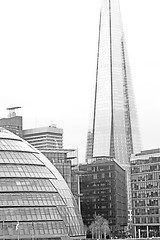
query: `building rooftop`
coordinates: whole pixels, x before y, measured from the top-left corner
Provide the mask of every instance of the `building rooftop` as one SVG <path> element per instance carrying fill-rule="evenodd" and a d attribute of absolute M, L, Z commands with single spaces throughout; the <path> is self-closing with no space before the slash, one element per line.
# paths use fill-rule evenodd
<path fill-rule="evenodd" d="M 49 125 L 51 126 L 40 127 L 36 128 L 28 129 L 23 130 L 23 134 L 26 135 L 34 134 L 49 133 L 56 133 L 63 134 L 63 129 L 61 128 L 57 128 L 56 125 Z"/>
<path fill-rule="evenodd" d="M 160 148 L 158 148 L 154 149 L 144 150 L 139 153 L 135 154 L 135 156 L 146 155 L 151 154 L 160 153 Z"/>

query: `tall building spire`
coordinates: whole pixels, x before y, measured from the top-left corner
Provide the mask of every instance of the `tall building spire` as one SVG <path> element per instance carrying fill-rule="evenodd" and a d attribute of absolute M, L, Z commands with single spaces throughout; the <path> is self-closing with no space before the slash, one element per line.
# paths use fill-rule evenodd
<path fill-rule="evenodd" d="M 137 116 L 132 85 L 128 59 L 122 26 L 119 2 L 118 0 L 103 0 L 100 16 L 98 49 L 97 60 L 96 82 L 94 98 L 94 102 L 92 108 L 90 123 L 88 134 L 87 144 L 86 161 L 93 157 L 100 156 L 110 156 L 114 157 L 122 164 L 128 164 L 131 153 L 139 152 L 141 147 L 137 120 Z"/>

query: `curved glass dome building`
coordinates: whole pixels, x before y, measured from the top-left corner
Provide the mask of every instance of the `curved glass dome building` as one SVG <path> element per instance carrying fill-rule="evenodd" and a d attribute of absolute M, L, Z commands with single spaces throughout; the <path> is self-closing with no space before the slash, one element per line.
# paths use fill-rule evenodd
<path fill-rule="evenodd" d="M 32 239 L 40 240 L 41 239 L 45 240 L 54 239 L 80 239 L 84 238 L 83 225 L 82 219 L 74 198 L 68 186 L 61 175 L 45 156 L 25 141 L 12 133 L 0 127 L 0 239 L 23 239 L 27 240 Z"/>

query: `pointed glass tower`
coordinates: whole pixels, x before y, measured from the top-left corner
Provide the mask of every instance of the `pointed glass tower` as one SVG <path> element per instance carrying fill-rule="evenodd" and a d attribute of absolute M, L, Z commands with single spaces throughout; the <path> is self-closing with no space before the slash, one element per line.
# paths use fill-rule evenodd
<path fill-rule="evenodd" d="M 87 163 L 92 157 L 101 156 L 109 156 L 113 157 L 124 166 L 128 165 L 131 153 L 139 152 L 141 148 L 137 118 L 130 72 L 126 48 L 122 26 L 119 4 L 119 0 L 103 0 L 100 17 L 97 61 L 96 82 L 89 129 L 88 132 L 86 159 Z"/>

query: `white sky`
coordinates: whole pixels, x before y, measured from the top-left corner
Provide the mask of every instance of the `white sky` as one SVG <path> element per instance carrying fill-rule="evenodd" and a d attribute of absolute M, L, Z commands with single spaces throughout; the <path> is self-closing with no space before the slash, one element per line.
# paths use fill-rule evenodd
<path fill-rule="evenodd" d="M 64 148 L 79 148 L 80 161 L 84 162 L 87 131 L 90 107 L 91 91 L 93 89 L 95 78 L 98 34 L 99 16 L 101 0 L 9 0 L 0 0 L 0 79 L 1 83 L 0 104 L 0 118 L 7 116 L 6 107 L 22 106 L 22 109 L 18 112 L 23 116 L 24 124 L 24 128 L 40 127 L 54 124 L 64 129 Z M 160 33 L 160 0 L 120 0 L 121 11 L 124 31 L 125 33 L 137 106 L 143 149 L 155 148 L 160 147 Z"/>

